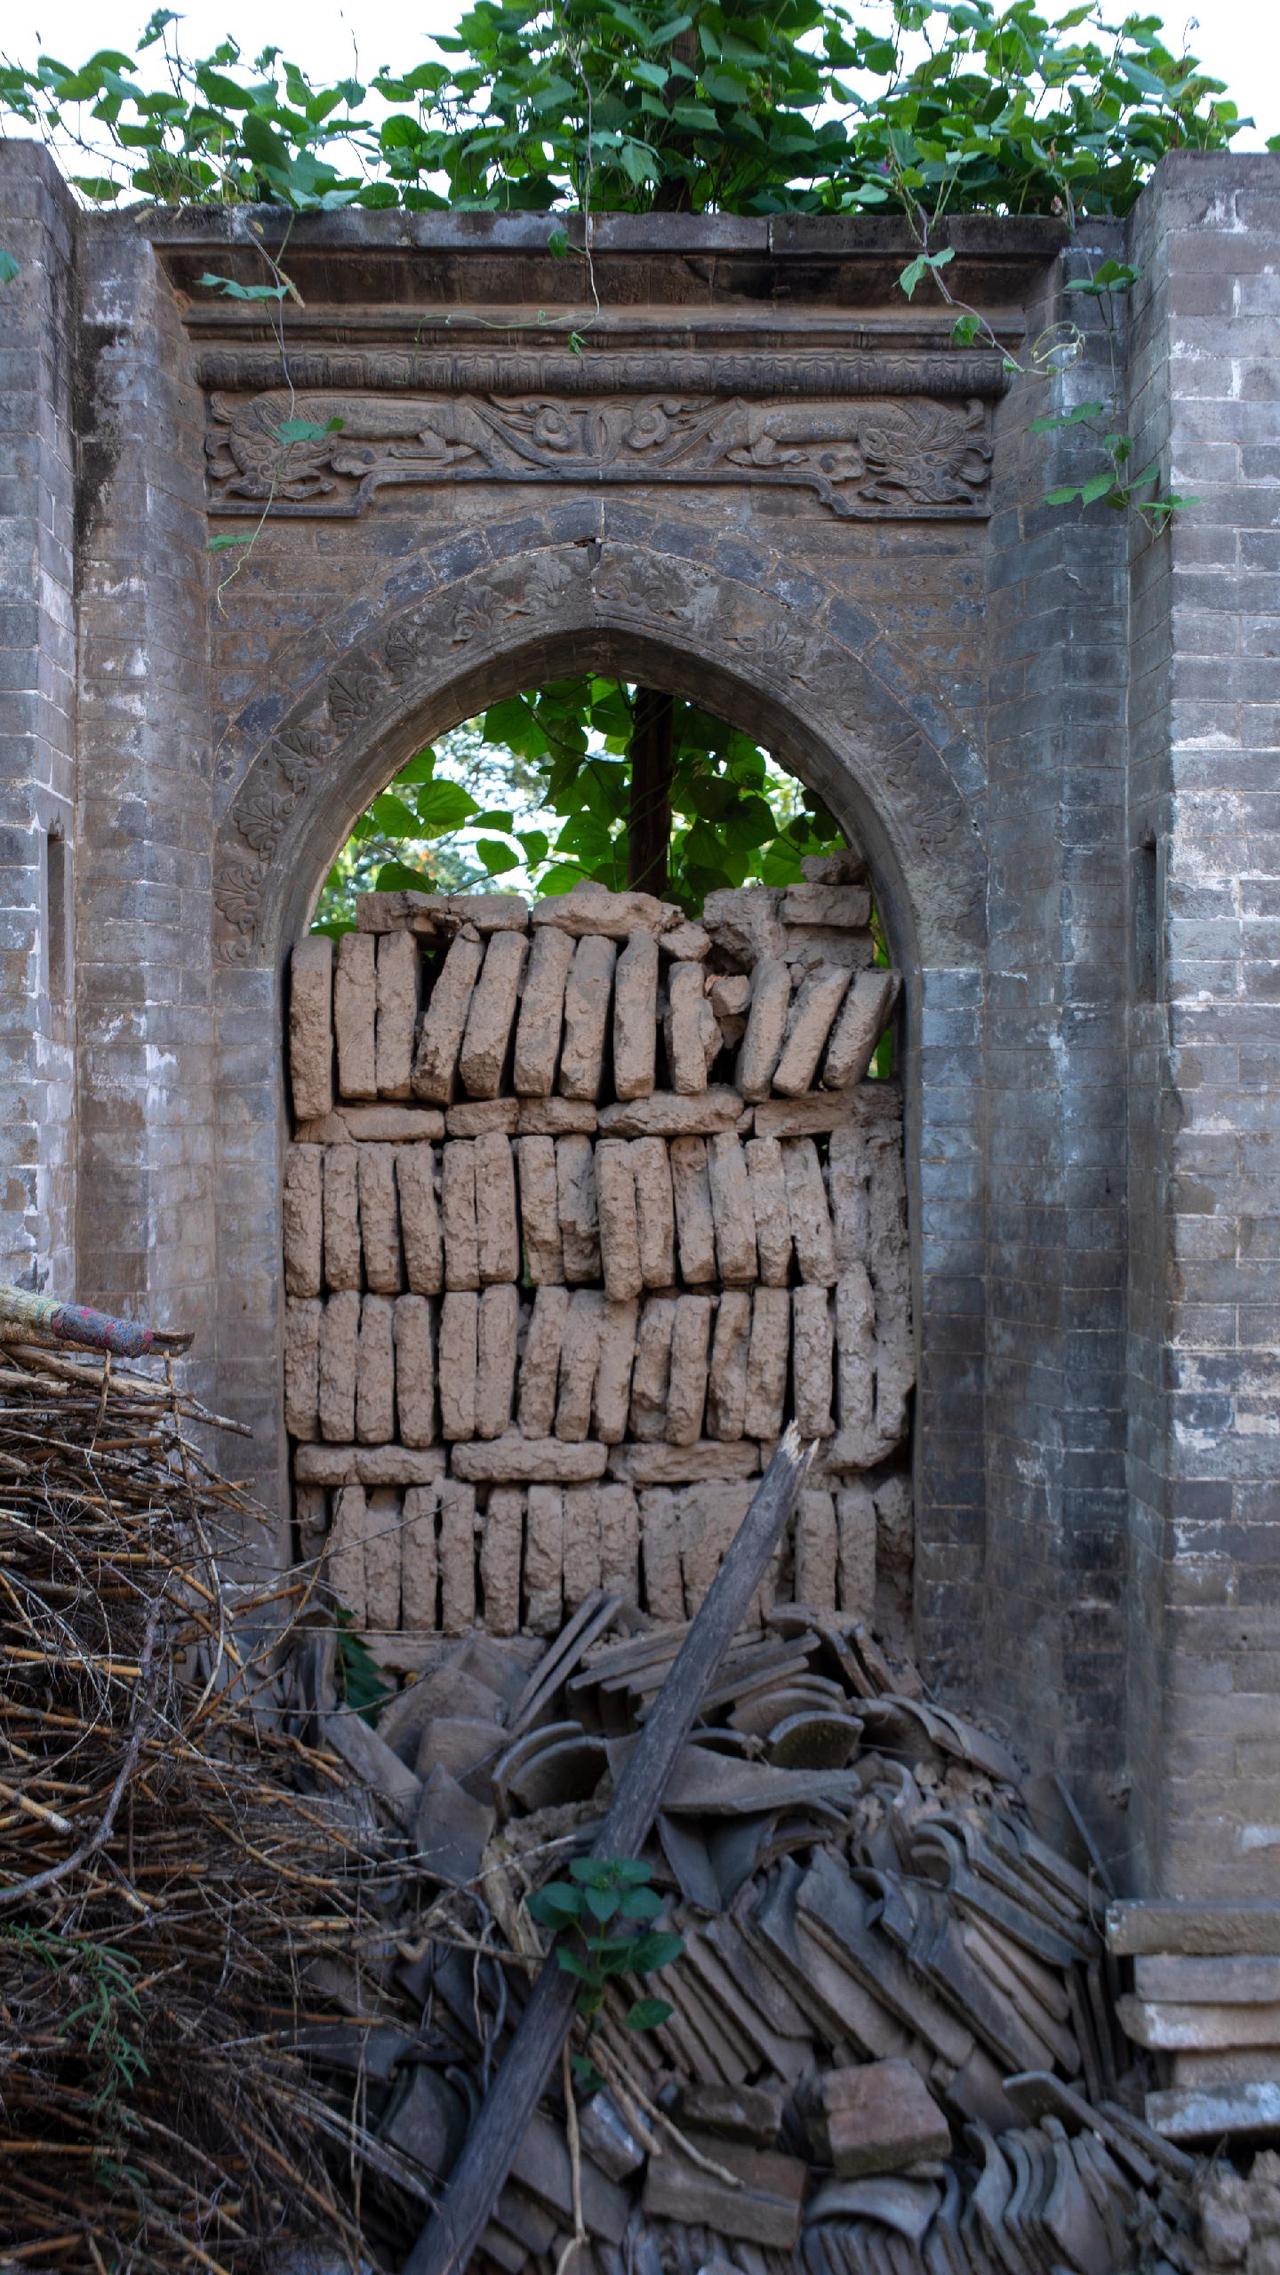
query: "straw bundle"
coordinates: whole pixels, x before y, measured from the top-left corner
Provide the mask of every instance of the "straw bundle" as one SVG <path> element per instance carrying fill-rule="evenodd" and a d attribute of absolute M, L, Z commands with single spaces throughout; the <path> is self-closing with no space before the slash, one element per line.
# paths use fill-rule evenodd
<path fill-rule="evenodd" d="M 357 2263 L 356 2228 L 324 2156 L 333 2145 L 290 2043 L 305 2002 L 306 1961 L 358 1943 L 368 1874 L 325 1810 L 344 1773 L 280 1729 L 226 1628 L 217 1561 L 246 1515 L 237 1495 L 202 1462 L 183 1424 L 210 1419 L 172 1388 L 103 1362 L 8 1345 L 0 1354 L 0 1896 L 0 2264 L 62 2271 L 242 2271 L 275 2264 L 291 2239 L 324 2235 Z"/>

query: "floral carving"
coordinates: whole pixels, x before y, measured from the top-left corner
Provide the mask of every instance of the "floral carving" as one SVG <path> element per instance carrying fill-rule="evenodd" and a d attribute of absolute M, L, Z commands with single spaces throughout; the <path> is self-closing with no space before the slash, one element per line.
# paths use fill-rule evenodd
<path fill-rule="evenodd" d="M 991 455 L 988 403 L 976 392 L 963 402 L 944 396 L 786 395 L 780 400 L 661 391 L 645 395 L 487 394 L 465 391 L 435 396 L 278 391 L 213 396 L 207 454 L 211 503 L 219 513 L 358 515 L 384 488 L 501 480 L 559 484 L 780 485 L 805 489 L 839 517 L 984 514 Z M 311 439 L 281 446 L 282 421 L 305 418 Z"/>
<path fill-rule="evenodd" d="M 327 693 L 328 709 L 335 728 L 344 734 L 373 714 L 382 692 L 382 682 L 376 673 L 356 668 L 346 668 L 333 672 L 329 679 Z"/>

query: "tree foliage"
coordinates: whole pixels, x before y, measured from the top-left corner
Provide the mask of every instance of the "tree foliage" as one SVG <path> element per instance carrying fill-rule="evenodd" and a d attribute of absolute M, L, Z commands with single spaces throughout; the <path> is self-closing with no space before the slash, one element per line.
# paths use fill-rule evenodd
<path fill-rule="evenodd" d="M 366 890 L 460 891 L 494 882 L 543 894 L 566 892 L 587 879 L 620 890 L 630 881 L 630 743 L 637 690 L 615 678 L 584 675 L 549 684 L 502 702 L 414 757 L 360 817 L 322 892 L 315 916 L 318 928 L 340 933 L 354 922 L 354 894 Z M 746 735 L 685 699 L 676 698 L 673 717 L 669 891 L 692 914 L 713 890 L 753 882 L 783 885 L 799 881 L 804 856 L 835 852 L 843 843 L 837 824 L 819 801 Z"/>
<path fill-rule="evenodd" d="M 250 59 L 229 38 L 203 59 L 184 55 L 175 11 L 156 10 L 131 53 L 107 47 L 74 66 L 50 55 L 0 68 L 0 115 L 80 141 L 95 169 L 76 178 L 87 198 L 106 202 L 128 192 L 163 203 L 267 201 L 302 212 L 345 205 L 560 210 L 646 210 L 656 205 L 752 213 L 899 209 L 916 229 L 950 211 L 1124 213 L 1166 149 L 1224 147 L 1241 124 L 1236 107 L 1152 15 L 1131 15 L 1115 28 L 1095 5 L 1073 6 L 1053 24 L 1027 0 L 898 0 L 874 29 L 837 0 L 782 0 L 773 10 L 661 0 L 479 0 L 424 59 L 324 85 L 271 43 Z M 137 56 L 158 47 L 165 61 L 161 87 L 140 76 Z"/>

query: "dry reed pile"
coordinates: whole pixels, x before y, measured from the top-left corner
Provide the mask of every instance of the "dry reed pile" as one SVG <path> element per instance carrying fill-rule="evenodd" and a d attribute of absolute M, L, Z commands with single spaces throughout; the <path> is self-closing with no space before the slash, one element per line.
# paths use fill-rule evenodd
<path fill-rule="evenodd" d="M 313 2100 L 292 2041 L 308 1955 L 349 1951 L 362 1932 L 370 1871 L 331 1823 L 324 1796 L 341 1788 L 341 1765 L 303 1748 L 253 1696 L 253 1677 L 226 1628 L 218 1565 L 246 1511 L 191 1444 L 188 1425 L 208 1418 L 172 1388 L 104 1362 L 0 1346 L 0 1888 L 0 2265 L 88 2275 L 169 2275 L 169 2270 L 244 2271 L 275 2263 L 291 2239 L 322 2235 L 359 2260 L 330 2114 Z"/>

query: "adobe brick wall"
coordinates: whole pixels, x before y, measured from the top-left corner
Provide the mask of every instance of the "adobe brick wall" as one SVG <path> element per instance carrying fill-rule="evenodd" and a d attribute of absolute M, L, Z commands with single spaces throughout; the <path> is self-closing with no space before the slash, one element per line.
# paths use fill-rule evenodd
<path fill-rule="evenodd" d="M 1280 451 L 1273 330 L 1280 161 L 1179 158 L 1163 166 L 1127 228 L 1067 241 L 1057 223 L 961 223 L 954 277 L 1016 346 L 1082 306 L 1063 286 L 1088 251 L 1127 247 L 1144 269 L 1124 341 L 1139 462 L 1155 450 L 1200 504 L 1165 533 L 1042 503 L 1085 446 L 1028 433 L 1036 412 L 1090 395 L 1103 341 L 1037 395 L 947 347 L 947 311 L 895 293 L 904 245 L 882 221 L 611 219 L 596 240 L 602 316 L 580 358 L 564 352 L 573 265 L 547 259 L 544 219 L 350 213 L 295 222 L 289 263 L 302 288 L 283 368 L 270 312 L 196 291 L 202 270 L 259 277 L 250 214 L 78 220 L 42 151 L 0 143 L 0 237 L 24 263 L 4 305 L 0 503 L 5 1009 L 0 1192 L 6 1268 L 198 1330 L 207 1388 L 253 1428 L 249 1458 L 271 1508 L 283 1511 L 281 1215 L 283 969 L 325 868 L 359 808 L 421 741 L 534 679 L 593 663 L 693 694 L 762 736 L 817 789 L 868 857 L 904 987 L 903 1074 L 917 1362 L 915 1605 L 920 1653 L 939 1688 L 985 1700 L 1072 1783 L 1120 1873 L 1144 1890 L 1280 1893 L 1280 1776 L 1271 1741 L 1276 1679 L 1274 1256 L 1275 588 Z M 284 497 L 262 486 L 274 391 L 345 414 L 344 440 Z M 42 831 L 65 833 L 76 876 L 73 1011 L 51 1002 Z M 617 410 L 631 401 L 709 406 L 707 436 L 668 473 Z M 209 556 L 209 531 L 246 533 L 262 521 L 251 550 Z"/>

